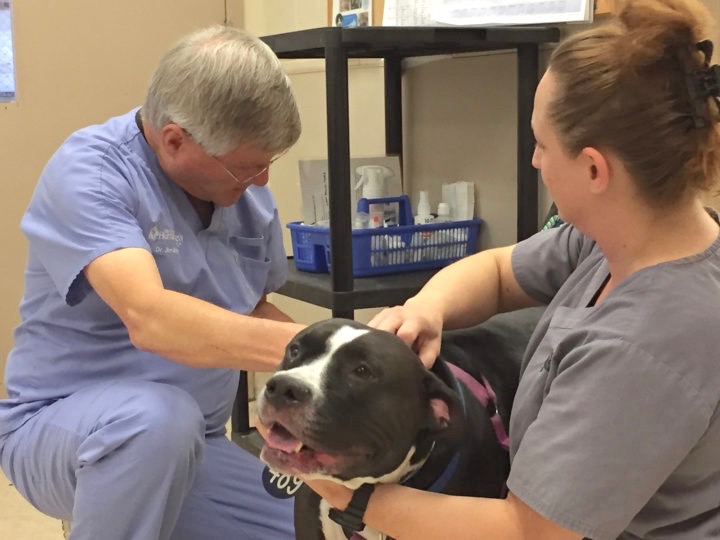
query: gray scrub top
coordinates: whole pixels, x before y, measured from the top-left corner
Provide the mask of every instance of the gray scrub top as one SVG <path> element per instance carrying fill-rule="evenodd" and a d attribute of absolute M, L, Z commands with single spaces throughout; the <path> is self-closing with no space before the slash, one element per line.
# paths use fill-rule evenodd
<path fill-rule="evenodd" d="M 620 283 L 598 306 L 587 307 L 608 276 L 608 264 L 597 245 L 568 224 L 542 232 L 515 246 L 511 263 L 521 287 L 533 298 L 548 305 L 526 351 L 510 425 L 512 467 L 508 481 L 510 491 L 545 517 L 595 540 L 622 538 L 702 539 L 720 537 L 720 425 L 718 407 L 720 399 L 720 238 L 698 255 L 642 269 Z"/>

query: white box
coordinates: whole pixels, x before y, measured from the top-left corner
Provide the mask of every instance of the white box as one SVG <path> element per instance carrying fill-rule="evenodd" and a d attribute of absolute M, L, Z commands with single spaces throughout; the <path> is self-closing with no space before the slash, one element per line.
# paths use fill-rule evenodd
<path fill-rule="evenodd" d="M 300 187 L 302 203 L 302 222 L 307 225 L 320 224 L 326 225 L 329 215 L 328 159 L 312 159 L 310 160 L 299 160 Z M 354 222 L 357 206 L 357 201 L 362 197 L 362 188 L 356 188 L 360 178 L 356 171 L 358 167 L 366 165 L 382 165 L 393 171 L 393 176 L 386 179 L 386 197 L 402 195 L 402 175 L 398 156 L 378 156 L 376 157 L 359 157 L 350 159 L 351 178 L 349 178 L 351 194 L 351 223 Z"/>

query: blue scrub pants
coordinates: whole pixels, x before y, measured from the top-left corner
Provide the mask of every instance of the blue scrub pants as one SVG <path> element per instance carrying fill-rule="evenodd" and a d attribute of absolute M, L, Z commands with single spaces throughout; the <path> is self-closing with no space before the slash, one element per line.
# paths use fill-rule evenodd
<path fill-rule="evenodd" d="M 72 521 L 71 540 L 216 540 L 229 539 L 280 540 L 293 538 L 293 499 L 276 499 L 267 494 L 261 480 L 262 463 L 223 436 L 205 437 L 205 422 L 197 404 L 185 391 L 169 385 L 142 381 L 120 381 L 91 386 L 45 408 L 0 442 L 0 465 L 24 497 L 40 511 L 51 516 Z"/>

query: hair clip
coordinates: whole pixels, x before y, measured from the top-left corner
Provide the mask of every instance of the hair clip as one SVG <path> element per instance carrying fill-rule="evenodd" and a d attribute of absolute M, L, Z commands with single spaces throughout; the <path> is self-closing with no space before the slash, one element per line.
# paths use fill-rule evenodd
<path fill-rule="evenodd" d="M 713 52 L 714 46 L 711 40 L 707 39 L 696 43 L 696 47 L 698 51 L 702 52 L 705 58 L 703 63 L 705 67 L 708 67 Z"/>
<path fill-rule="evenodd" d="M 696 49 L 702 53 L 704 57 L 703 65 L 700 69 L 694 70 L 686 74 L 686 78 L 692 111 L 691 116 L 692 116 L 695 128 L 706 128 L 710 123 L 708 118 L 707 103 L 708 98 L 712 98 L 720 113 L 720 71 L 720 67 L 716 64 L 711 66 L 710 61 L 713 51 L 713 43 L 709 40 L 704 40 L 696 43 Z"/>

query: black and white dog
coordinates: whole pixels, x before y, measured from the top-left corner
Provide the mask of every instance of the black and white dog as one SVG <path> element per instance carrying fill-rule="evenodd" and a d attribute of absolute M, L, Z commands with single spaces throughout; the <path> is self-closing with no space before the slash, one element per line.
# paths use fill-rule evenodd
<path fill-rule="evenodd" d="M 536 319 L 534 313 L 509 330 L 484 327 L 444 335 L 442 354 L 431 371 L 425 369 L 415 354 L 397 337 L 350 320 L 332 319 L 311 325 L 297 335 L 287 347 L 284 360 L 258 398 L 259 420 L 271 429 L 260 457 L 274 470 L 281 473 L 333 480 L 355 489 L 366 483 L 399 483 L 425 490 L 468 496 L 502 497 L 509 468 L 506 431 L 517 382 L 521 355 Z M 328 516 L 330 506 L 304 485 L 295 496 L 295 525 L 298 540 L 344 540 L 348 535 Z M 367 528 L 352 538 L 383 538 Z"/>

